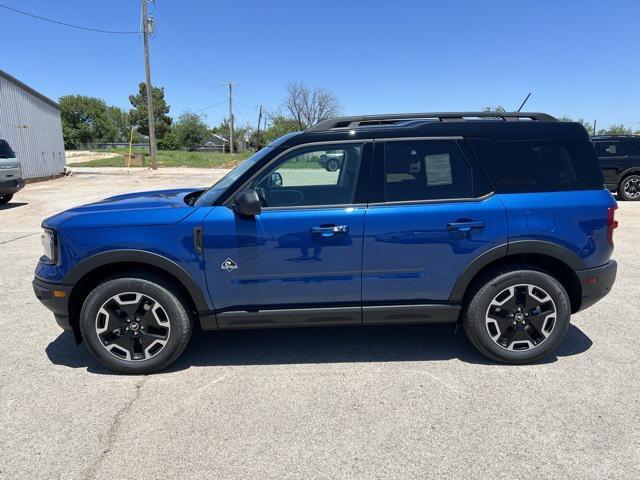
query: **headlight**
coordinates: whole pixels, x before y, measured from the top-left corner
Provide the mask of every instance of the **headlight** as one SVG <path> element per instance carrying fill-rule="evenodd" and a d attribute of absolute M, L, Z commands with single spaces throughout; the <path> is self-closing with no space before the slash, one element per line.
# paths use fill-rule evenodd
<path fill-rule="evenodd" d="M 44 229 L 41 239 L 42 245 L 44 249 L 44 260 L 48 263 L 53 264 L 57 263 L 57 248 L 56 235 L 54 231 L 48 229 Z"/>

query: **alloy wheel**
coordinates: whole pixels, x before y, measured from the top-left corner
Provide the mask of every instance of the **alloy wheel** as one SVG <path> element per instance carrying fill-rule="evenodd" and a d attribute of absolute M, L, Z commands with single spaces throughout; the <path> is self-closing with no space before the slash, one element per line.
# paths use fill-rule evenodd
<path fill-rule="evenodd" d="M 630 199 L 635 200 L 640 198 L 640 176 L 632 176 L 625 180 L 623 187 L 623 190 L 626 196 Z"/>
<path fill-rule="evenodd" d="M 171 330 L 169 318 L 163 306 L 150 296 L 135 292 L 125 292 L 113 296 L 106 301 L 99 310 L 96 316 L 95 327 L 96 333 L 101 344 L 109 353 L 122 360 L 135 361 L 146 360 L 155 356 L 166 346 Z"/>
<path fill-rule="evenodd" d="M 538 347 L 546 341 L 555 328 L 557 313 L 556 306 L 550 295 L 540 287 L 529 284 L 520 284 L 503 289 L 491 302 L 486 313 L 486 329 L 492 340 L 499 346 L 507 350 L 514 351 L 530 350 Z"/>

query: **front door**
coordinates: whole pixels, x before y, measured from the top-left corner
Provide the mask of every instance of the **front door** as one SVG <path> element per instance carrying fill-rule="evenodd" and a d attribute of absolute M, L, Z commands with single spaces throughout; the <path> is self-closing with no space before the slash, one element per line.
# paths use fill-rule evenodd
<path fill-rule="evenodd" d="M 233 327 L 361 323 L 361 266 L 365 205 L 357 201 L 356 194 L 363 156 L 370 155 L 371 145 L 360 142 L 298 148 L 277 159 L 254 178 L 246 187 L 256 189 L 262 201 L 263 211 L 255 217 L 241 217 L 228 207 L 215 207 L 203 223 L 203 242 L 209 291 L 217 312 L 220 327 Z"/>
<path fill-rule="evenodd" d="M 392 141 L 376 145 L 374 172 L 381 172 L 378 178 L 381 201 L 370 204 L 366 214 L 363 259 L 363 323 L 450 321 L 457 319 L 457 310 L 446 305 L 456 281 L 465 268 L 477 257 L 493 247 L 507 243 L 507 227 L 504 207 L 497 197 L 485 195 L 491 190 L 455 140 L 425 139 Z M 439 310 L 432 305 L 443 305 Z"/>

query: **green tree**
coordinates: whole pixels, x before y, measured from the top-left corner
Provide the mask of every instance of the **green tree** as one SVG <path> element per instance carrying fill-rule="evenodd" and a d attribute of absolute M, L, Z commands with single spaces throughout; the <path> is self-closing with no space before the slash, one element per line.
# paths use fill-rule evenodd
<path fill-rule="evenodd" d="M 600 135 L 630 135 L 633 133 L 632 129 L 627 127 L 622 124 L 617 125 L 613 124 L 608 128 L 599 130 L 598 133 Z"/>
<path fill-rule="evenodd" d="M 241 148 L 240 142 L 250 133 L 248 127 L 245 127 L 234 125 L 234 151 L 238 152 Z M 228 120 L 224 119 L 220 124 L 212 129 L 212 132 L 221 136 L 222 136 L 228 140 L 230 137 L 230 128 Z"/>
<path fill-rule="evenodd" d="M 162 138 L 158 140 L 157 144 L 158 150 L 177 150 L 181 147 L 173 127 L 172 129 L 165 134 Z"/>
<path fill-rule="evenodd" d="M 109 106 L 107 109 L 107 113 L 116 130 L 116 134 L 113 142 L 129 142 L 131 125 L 129 113 L 115 106 Z"/>
<path fill-rule="evenodd" d="M 194 113 L 188 112 L 181 114 L 173 129 L 178 145 L 189 150 L 195 150 L 206 137 L 209 133 L 209 129 L 203 120 L 201 116 Z"/>
<path fill-rule="evenodd" d="M 288 118 L 281 115 L 278 115 L 271 118 L 271 123 L 268 129 L 264 133 L 264 138 L 266 144 L 288 133 L 302 130 L 304 125 L 292 118 Z"/>
<path fill-rule="evenodd" d="M 164 88 L 160 87 L 153 87 L 152 91 L 153 113 L 155 132 L 157 138 L 160 139 L 171 129 L 172 119 L 168 114 L 170 110 L 170 106 L 166 103 L 164 96 Z M 142 81 L 139 85 L 139 90 L 137 95 L 129 95 L 130 104 L 134 107 L 129 113 L 130 119 L 133 125 L 137 125 L 139 133 L 149 136 L 149 127 L 148 118 L 146 84 Z"/>
<path fill-rule="evenodd" d="M 76 148 L 82 144 L 93 143 L 103 143 L 115 141 L 118 135 L 118 128 L 109 112 L 109 108 L 103 100 L 93 97 L 78 95 L 61 96 L 59 100 L 65 148 Z"/>

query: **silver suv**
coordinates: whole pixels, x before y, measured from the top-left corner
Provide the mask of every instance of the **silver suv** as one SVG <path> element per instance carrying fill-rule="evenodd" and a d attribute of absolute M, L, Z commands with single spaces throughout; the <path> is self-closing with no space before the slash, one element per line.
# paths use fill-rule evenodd
<path fill-rule="evenodd" d="M 22 172 L 20 163 L 10 146 L 5 140 L 0 139 L 0 205 L 8 203 L 12 198 L 15 193 L 24 187 L 24 181 L 22 178 Z"/>

